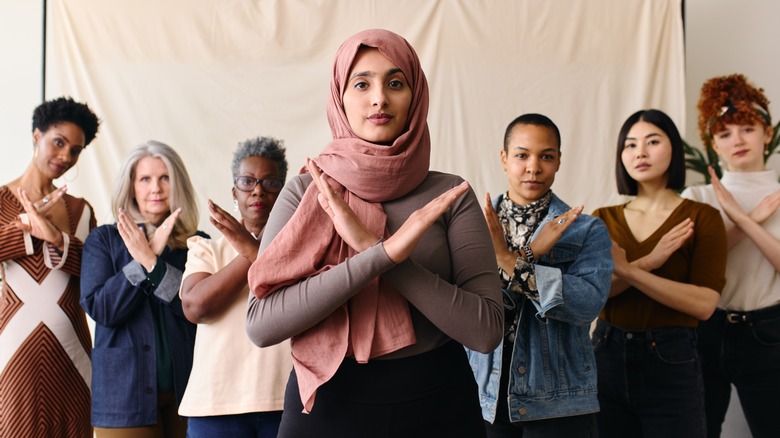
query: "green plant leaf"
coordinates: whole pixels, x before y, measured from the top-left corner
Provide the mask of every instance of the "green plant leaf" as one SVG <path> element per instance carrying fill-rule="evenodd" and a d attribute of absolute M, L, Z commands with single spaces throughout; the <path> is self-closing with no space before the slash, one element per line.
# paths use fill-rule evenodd
<path fill-rule="evenodd" d="M 705 153 L 700 149 L 692 146 L 687 142 L 683 140 L 686 168 L 702 175 L 704 178 L 706 184 L 710 184 L 710 176 L 708 171 L 708 167 L 712 166 L 719 178 L 723 175 L 718 161 L 718 157 L 712 148 L 707 145 L 704 146 Z"/>

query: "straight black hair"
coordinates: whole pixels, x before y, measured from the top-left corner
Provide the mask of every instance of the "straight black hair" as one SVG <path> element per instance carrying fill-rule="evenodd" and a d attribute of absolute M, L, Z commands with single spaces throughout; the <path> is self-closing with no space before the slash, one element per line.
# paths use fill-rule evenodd
<path fill-rule="evenodd" d="M 630 116 L 624 123 L 619 133 L 616 151 L 616 177 L 618 192 L 622 195 L 637 196 L 638 188 L 637 181 L 630 177 L 622 161 L 622 154 L 629 131 L 637 123 L 641 121 L 649 123 L 661 129 L 670 140 L 672 151 L 671 161 L 667 173 L 668 177 L 667 188 L 678 191 L 683 189 L 685 185 L 685 165 L 683 141 L 676 126 L 670 117 L 662 111 L 655 109 L 639 110 Z"/>

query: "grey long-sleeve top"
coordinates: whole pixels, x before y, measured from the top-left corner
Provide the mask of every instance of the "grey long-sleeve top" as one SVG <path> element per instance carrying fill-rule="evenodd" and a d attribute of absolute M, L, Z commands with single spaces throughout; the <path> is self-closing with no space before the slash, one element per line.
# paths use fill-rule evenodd
<path fill-rule="evenodd" d="M 444 213 L 422 237 L 409 259 L 397 265 L 390 260 L 380 243 L 346 260 L 333 268 L 276 291 L 261 300 L 251 295 L 248 310 L 247 331 L 251 340 L 260 347 L 275 344 L 303 332 L 318 323 L 357 293 L 368 281 L 379 275 L 408 300 L 417 340 L 415 344 L 382 357 L 387 359 L 412 356 L 431 350 L 453 339 L 470 349 L 488 353 L 499 345 L 503 331 L 503 307 L 495 257 L 489 233 L 479 204 L 473 191 L 469 190 Z M 440 194 L 462 182 L 458 176 L 431 171 L 422 184 L 406 196 L 382 204 L 387 217 L 387 228 L 392 235 L 412 213 Z M 286 184 L 275 204 L 262 238 L 260 252 L 264 250 L 292 216 L 312 179 L 309 174 L 294 177 Z M 290 248 L 291 251 L 305 251 L 307 248 Z"/>

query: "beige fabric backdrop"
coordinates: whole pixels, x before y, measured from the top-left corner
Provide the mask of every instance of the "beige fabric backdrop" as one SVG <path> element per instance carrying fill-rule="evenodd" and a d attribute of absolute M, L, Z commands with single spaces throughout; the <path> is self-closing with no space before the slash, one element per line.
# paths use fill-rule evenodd
<path fill-rule="evenodd" d="M 620 125 L 629 114 L 641 108 L 656 107 L 668 112 L 681 128 L 685 126 L 685 90 L 683 40 L 680 0 L 397 0 L 393 1 L 355 0 L 300 1 L 240 0 L 135 0 L 131 1 L 49 0 L 47 98 L 67 94 L 90 103 L 104 122 L 97 141 L 83 154 L 77 169 L 64 176 L 74 194 L 85 196 L 95 207 L 100 223 L 113 222 L 108 205 L 118 167 L 128 150 L 149 138 L 166 142 L 181 152 L 201 200 L 202 227 L 214 234 L 206 219 L 205 200 L 211 198 L 227 207 L 230 202 L 230 158 L 237 142 L 252 136 L 269 135 L 285 139 L 291 171 L 295 172 L 308 156 L 315 156 L 331 137 L 324 114 L 331 63 L 339 44 L 350 35 L 365 28 L 383 27 L 405 36 L 418 51 L 431 87 L 430 129 L 433 142 L 432 168 L 462 175 L 471 182 L 481 200 L 487 190 L 496 195 L 507 187 L 498 158 L 505 125 L 524 111 L 548 114 L 562 129 L 562 166 L 553 189 L 571 204 L 585 203 L 586 212 L 619 200 L 614 185 L 614 145 Z"/>

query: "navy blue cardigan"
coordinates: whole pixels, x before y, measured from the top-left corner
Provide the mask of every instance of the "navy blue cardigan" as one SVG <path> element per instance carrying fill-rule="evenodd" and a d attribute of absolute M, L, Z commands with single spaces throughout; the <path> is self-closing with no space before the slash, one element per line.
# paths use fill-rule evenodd
<path fill-rule="evenodd" d="M 155 424 L 157 407 L 157 377 L 156 340 L 152 299 L 160 304 L 165 333 L 170 350 L 173 369 L 173 381 L 177 402 L 181 401 L 189 376 L 192 365 L 196 326 L 185 319 L 178 294 L 188 249 L 166 249 L 158 258 L 158 263 L 166 262 L 166 273 L 156 287 L 148 280 L 142 266 L 131 257 L 115 225 L 105 225 L 92 230 L 84 244 L 81 273 L 81 305 L 95 321 L 95 344 L 92 353 L 92 425 L 99 427 L 134 427 Z"/>

